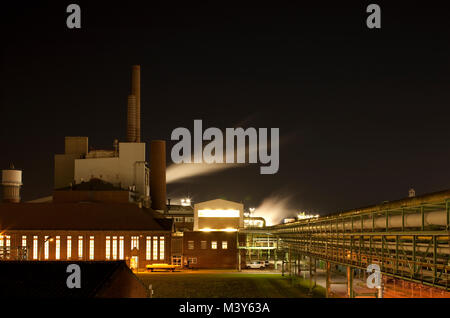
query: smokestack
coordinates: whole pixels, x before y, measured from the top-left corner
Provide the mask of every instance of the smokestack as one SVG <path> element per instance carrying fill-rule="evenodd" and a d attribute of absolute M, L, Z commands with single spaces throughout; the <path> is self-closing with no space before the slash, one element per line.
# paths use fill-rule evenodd
<path fill-rule="evenodd" d="M 135 96 L 136 100 L 136 122 L 135 120 L 136 126 L 136 138 L 135 142 L 141 142 L 141 133 L 140 114 L 140 110 L 141 106 L 140 101 L 140 65 L 133 65 L 132 68 L 132 82 L 131 89 L 132 93 L 131 94 Z"/>
<path fill-rule="evenodd" d="M 164 140 L 152 140 L 150 146 L 150 189 L 151 205 L 152 209 L 157 210 L 166 210 L 166 145 Z"/>
<path fill-rule="evenodd" d="M 129 95 L 128 97 L 127 110 L 127 142 L 136 142 L 136 99 L 135 95 Z"/>

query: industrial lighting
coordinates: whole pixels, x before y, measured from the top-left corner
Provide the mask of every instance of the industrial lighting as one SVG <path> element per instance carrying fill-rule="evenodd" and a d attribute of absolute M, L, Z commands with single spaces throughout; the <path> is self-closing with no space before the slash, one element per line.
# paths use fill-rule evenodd
<path fill-rule="evenodd" d="M 222 210 L 216 209 L 218 210 L 207 209 L 203 209 L 205 210 L 198 210 L 198 217 L 236 217 L 236 218 L 240 217 L 240 211 L 238 210 L 229 209 L 227 210 Z"/>
<path fill-rule="evenodd" d="M 223 231 L 228 232 L 233 232 L 237 231 L 237 229 L 229 228 L 225 228 L 227 229 L 223 229 Z"/>
<path fill-rule="evenodd" d="M 297 217 L 298 220 L 302 220 L 314 218 L 318 218 L 319 217 L 318 213 L 317 215 L 307 214 L 304 212 L 302 212 L 298 214 Z"/>
<path fill-rule="evenodd" d="M 199 231 L 206 232 L 217 232 L 215 231 L 220 232 L 218 231 L 223 232 L 235 232 L 239 230 L 231 228 L 221 229 L 216 229 L 206 228 L 202 228 L 204 229 L 199 229 Z"/>
<path fill-rule="evenodd" d="M 191 206 L 191 199 L 189 198 L 183 198 L 185 199 L 181 199 L 181 205 L 184 206 Z"/>

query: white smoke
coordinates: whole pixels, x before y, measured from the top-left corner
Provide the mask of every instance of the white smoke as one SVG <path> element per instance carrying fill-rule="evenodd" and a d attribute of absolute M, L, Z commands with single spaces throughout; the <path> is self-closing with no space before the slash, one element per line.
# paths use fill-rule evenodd
<path fill-rule="evenodd" d="M 264 200 L 255 210 L 252 214 L 252 216 L 257 217 L 263 217 L 266 221 L 266 225 L 269 226 L 281 223 L 283 218 L 296 215 L 296 209 L 291 207 L 291 200 L 292 196 L 288 195 L 276 195 L 274 194 Z"/>
<path fill-rule="evenodd" d="M 169 166 L 166 170 L 166 181 L 168 184 L 171 183 L 196 176 L 205 175 L 218 172 L 227 169 L 237 167 L 242 167 L 246 164 L 230 164 L 222 163 L 224 164 L 216 163 L 209 164 L 203 163 L 184 163 L 182 164 L 173 164 Z"/>

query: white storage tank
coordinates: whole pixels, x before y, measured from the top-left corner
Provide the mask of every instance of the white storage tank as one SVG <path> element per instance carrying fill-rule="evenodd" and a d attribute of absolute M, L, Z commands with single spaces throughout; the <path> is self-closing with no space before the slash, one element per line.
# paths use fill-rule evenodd
<path fill-rule="evenodd" d="M 22 185 L 22 171 L 14 168 L 14 164 L 11 164 L 9 169 L 2 170 L 2 178 L 1 183 L 3 190 L 3 202 L 17 203 L 20 202 L 20 188 Z"/>

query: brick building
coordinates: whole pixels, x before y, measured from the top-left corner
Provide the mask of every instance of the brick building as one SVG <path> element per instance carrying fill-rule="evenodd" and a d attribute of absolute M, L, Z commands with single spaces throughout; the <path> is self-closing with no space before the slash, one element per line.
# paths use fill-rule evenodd
<path fill-rule="evenodd" d="M 244 250 L 240 250 L 238 249 L 237 240 L 239 239 L 241 245 L 245 242 L 245 237 L 235 232 L 209 232 L 196 231 L 192 232 L 185 232 L 183 240 L 183 252 L 185 265 L 188 265 L 193 268 L 221 268 L 236 269 L 239 261 L 238 251 L 241 253 L 241 264 L 245 257 Z"/>
<path fill-rule="evenodd" d="M 34 203 L 0 204 L 0 259 L 5 260 L 25 259 L 30 260 L 65 260 L 88 261 L 103 261 L 124 260 L 130 268 L 143 270 L 147 264 L 158 263 L 171 263 L 171 235 L 173 228 L 172 220 L 154 217 L 152 211 L 130 203 L 110 203 L 78 202 L 76 203 Z"/>

